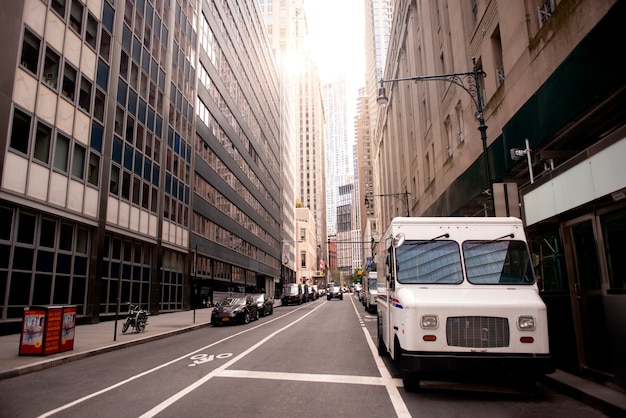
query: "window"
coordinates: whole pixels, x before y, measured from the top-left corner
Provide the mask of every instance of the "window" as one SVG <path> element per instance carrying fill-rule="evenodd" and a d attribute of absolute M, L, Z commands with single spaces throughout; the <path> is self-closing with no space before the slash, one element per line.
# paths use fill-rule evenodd
<path fill-rule="evenodd" d="M 530 258 L 525 241 L 504 240 L 500 241 L 463 241 L 463 250 L 468 281 L 473 284 L 499 284 L 503 285 L 514 284 L 534 284 L 534 276 Z"/>
<path fill-rule="evenodd" d="M 306 251 L 301 251 L 300 254 L 300 267 L 302 268 L 306 268 Z"/>
<path fill-rule="evenodd" d="M 131 176 L 129 172 L 125 171 L 123 171 L 122 184 L 122 198 L 129 200 L 130 198 L 130 190 Z"/>
<path fill-rule="evenodd" d="M 57 137 L 55 145 L 54 158 L 54 168 L 66 173 L 68 169 L 69 150 L 70 140 L 69 138 L 57 132 Z"/>
<path fill-rule="evenodd" d="M 15 108 L 13 119 L 13 123 L 10 142 L 10 148 L 25 154 L 28 152 L 29 137 L 30 133 L 31 116 Z"/>
<path fill-rule="evenodd" d="M 41 41 L 31 32 L 27 28 L 24 31 L 24 36 L 22 46 L 21 59 L 20 61 L 23 68 L 36 75 L 38 74 L 39 50 Z"/>
<path fill-rule="evenodd" d="M 299 240 L 302 241 L 304 241 L 306 238 L 306 230 L 304 229 L 300 229 L 300 236 Z"/>
<path fill-rule="evenodd" d="M 463 281 L 461 258 L 458 244 L 454 241 L 442 240 L 420 241 L 422 240 L 408 241 L 396 250 L 397 279 L 401 283 L 426 284 L 457 284 Z"/>
<path fill-rule="evenodd" d="M 58 85 L 59 69 L 60 58 L 59 55 L 49 48 L 46 48 L 46 51 L 44 63 L 44 73 L 43 71 L 44 80 L 50 87 L 56 90 Z"/>
<path fill-rule="evenodd" d="M 87 180 L 92 185 L 98 186 L 99 180 L 99 174 L 100 158 L 96 153 L 91 152 L 89 156 L 89 160 Z"/>
<path fill-rule="evenodd" d="M 626 293 L 626 262 L 623 256 L 625 254 L 626 246 L 623 239 L 626 232 L 626 210 L 622 209 L 602 216 L 601 221 L 604 247 L 607 260 L 609 283 L 609 293 L 622 294 Z"/>
<path fill-rule="evenodd" d="M 43 247 L 53 248 L 55 247 L 56 229 L 56 221 L 51 219 L 41 218 L 41 230 L 39 240 L 39 245 Z"/>
<path fill-rule="evenodd" d="M 85 148 L 78 144 L 74 144 L 74 149 L 72 161 L 72 169 L 71 174 L 75 177 L 82 180 L 84 177 L 85 156 L 86 152 Z"/>
<path fill-rule="evenodd" d="M 100 90 L 96 88 L 93 116 L 97 119 L 103 122 L 104 120 L 105 101 L 105 97 L 104 93 Z"/>
<path fill-rule="evenodd" d="M 78 103 L 81 108 L 88 112 L 90 111 L 91 99 L 92 83 L 85 78 L 86 77 L 81 77 L 80 92 L 79 97 L 79 101 Z"/>
<path fill-rule="evenodd" d="M 491 38 L 491 42 L 493 51 L 493 56 L 495 67 L 496 81 L 496 85 L 499 86 L 504 82 L 505 76 L 504 68 L 503 63 L 503 54 L 501 37 L 499 25 L 494 32 Z"/>
<path fill-rule="evenodd" d="M 47 164 L 49 161 L 51 142 L 51 128 L 39 122 L 37 125 L 37 130 L 35 140 L 33 158 Z"/>
<path fill-rule="evenodd" d="M 66 1 L 67 0 L 51 0 L 51 7 L 54 11 L 60 15 L 62 19 L 65 19 Z"/>
<path fill-rule="evenodd" d="M 72 251 L 72 244 L 74 240 L 74 236 L 73 229 L 74 231 L 73 224 L 61 223 L 60 233 L 59 248 L 61 250 L 68 251 Z"/>
<path fill-rule="evenodd" d="M 112 166 L 111 169 L 110 185 L 110 189 L 109 191 L 111 194 L 118 195 L 119 191 L 119 176 L 120 170 L 117 166 Z"/>
<path fill-rule="evenodd" d="M 101 30 L 100 49 L 100 56 L 108 62 L 110 58 L 110 53 L 111 37 L 109 33 L 107 32 L 102 28 Z"/>
<path fill-rule="evenodd" d="M 91 13 L 88 13 L 88 17 L 85 35 L 85 42 L 89 45 L 95 50 L 97 45 L 97 41 L 98 23 L 95 17 L 92 16 Z"/>
<path fill-rule="evenodd" d="M 70 15 L 70 27 L 80 34 L 81 34 L 82 30 L 83 18 L 83 5 L 77 0 L 72 0 Z"/>
<path fill-rule="evenodd" d="M 75 96 L 77 75 L 77 71 L 66 62 L 65 65 L 63 78 L 62 91 L 62 95 L 73 101 Z"/>

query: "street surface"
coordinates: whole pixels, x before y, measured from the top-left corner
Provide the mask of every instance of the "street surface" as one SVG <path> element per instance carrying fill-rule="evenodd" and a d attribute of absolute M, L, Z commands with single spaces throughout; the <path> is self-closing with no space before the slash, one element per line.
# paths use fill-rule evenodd
<path fill-rule="evenodd" d="M 420 393 L 405 393 L 398 372 L 388 358 L 381 359 L 376 352 L 376 316 L 365 312 L 358 299 L 346 293 L 343 301 L 321 299 L 298 306 L 277 307 L 272 315 L 246 325 L 209 327 L 94 356 L 37 372 L 0 381 L 0 417 L 117 417 L 287 417 L 455 417 L 601 417 L 601 412 L 539 383 L 536 394 L 524 394 L 502 384 L 471 384 L 424 382 Z"/>

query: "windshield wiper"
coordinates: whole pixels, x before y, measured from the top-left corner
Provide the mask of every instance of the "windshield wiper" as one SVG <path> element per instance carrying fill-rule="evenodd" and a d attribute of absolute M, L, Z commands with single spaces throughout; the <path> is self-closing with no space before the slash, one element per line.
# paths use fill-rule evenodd
<path fill-rule="evenodd" d="M 445 233 L 445 234 L 440 235 L 430 239 L 430 240 L 421 241 L 416 243 L 410 243 L 407 245 L 414 246 L 418 246 L 428 244 L 437 240 L 441 238 L 449 238 L 449 233 Z"/>
<path fill-rule="evenodd" d="M 471 248 L 475 248 L 479 246 L 496 242 L 503 240 L 505 238 L 514 238 L 515 236 L 514 232 L 509 234 L 505 235 L 498 238 L 493 239 L 488 241 L 476 242 L 475 243 Z"/>

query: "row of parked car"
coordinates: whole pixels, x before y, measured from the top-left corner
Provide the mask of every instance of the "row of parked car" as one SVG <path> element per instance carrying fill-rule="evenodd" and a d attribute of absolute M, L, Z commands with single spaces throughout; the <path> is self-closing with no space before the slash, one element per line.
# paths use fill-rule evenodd
<path fill-rule="evenodd" d="M 211 325 L 216 326 L 233 323 L 246 324 L 260 317 L 273 314 L 274 300 L 265 293 L 255 293 L 253 294 L 245 294 L 227 297 L 217 302 L 214 307 L 211 316 Z"/>
<path fill-rule="evenodd" d="M 282 305 L 298 304 L 297 305 L 310 301 L 317 300 L 320 296 L 325 294 L 325 290 L 320 288 L 316 285 L 312 285 L 293 283 L 284 284 L 281 301 Z"/>
<path fill-rule="evenodd" d="M 211 317 L 211 322 L 213 326 L 218 326 L 228 324 L 246 324 L 252 321 L 256 320 L 260 317 L 273 314 L 274 303 L 274 299 L 269 296 L 265 293 L 253 293 L 251 294 L 245 294 L 229 296 L 218 301 L 214 306 Z M 299 305 L 306 302 L 316 300 L 321 296 L 327 296 L 328 300 L 335 298 L 343 301 L 343 296 L 344 290 L 337 286 L 330 285 L 328 291 L 324 288 L 320 288 L 316 285 L 312 285 L 293 283 L 284 285 L 281 300 L 282 305 L 286 305 L 295 304 Z"/>

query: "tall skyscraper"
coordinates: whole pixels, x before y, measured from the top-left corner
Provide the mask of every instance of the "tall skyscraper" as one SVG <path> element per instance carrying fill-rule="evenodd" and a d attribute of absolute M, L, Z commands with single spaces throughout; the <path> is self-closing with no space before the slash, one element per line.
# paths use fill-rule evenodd
<path fill-rule="evenodd" d="M 339 187 L 347 184 L 348 177 L 353 175 L 352 160 L 352 147 L 349 142 L 348 131 L 346 93 L 346 83 L 345 76 L 338 76 L 332 82 L 323 84 L 322 92 L 326 121 L 325 134 L 327 174 L 326 183 L 327 209 L 326 207 L 328 235 L 335 235 L 337 231 L 337 206 L 339 202 Z"/>
<path fill-rule="evenodd" d="M 290 207 L 295 210 L 295 203 L 298 199 L 303 205 L 311 210 L 316 223 L 316 237 L 320 252 L 316 255 L 318 259 L 326 252 L 326 216 L 325 153 L 323 125 L 324 118 L 318 71 L 309 49 L 308 40 L 307 18 L 303 0 L 289 1 L 277 1 L 265 0 L 260 2 L 261 8 L 266 20 L 267 29 L 280 66 L 282 83 L 286 93 L 283 106 L 282 119 L 289 119 L 289 138 L 288 142 L 290 149 L 290 158 L 284 158 L 284 166 L 291 165 L 289 172 L 283 171 L 284 176 L 291 174 L 290 182 L 292 187 Z M 283 233 L 287 252 L 292 253 L 296 246 L 296 236 L 285 229 Z"/>
<path fill-rule="evenodd" d="M 365 48 L 366 90 L 369 100 L 370 118 L 373 130 L 375 129 L 376 117 L 378 111 L 378 107 L 376 103 L 377 91 L 379 85 L 379 81 L 382 77 L 386 59 L 393 14 L 392 0 L 365 0 Z"/>
<path fill-rule="evenodd" d="M 282 250 L 283 254 L 282 279 L 287 282 L 294 282 L 297 261 L 296 246 L 295 192 L 296 166 L 295 161 L 296 145 L 295 141 L 296 125 L 294 110 L 295 104 L 294 94 L 298 86 L 291 73 L 293 68 L 291 62 L 297 48 L 298 40 L 297 33 L 300 8 L 295 2 L 264 0 L 259 2 L 261 12 L 263 15 L 271 46 L 278 65 L 281 89 L 280 117 L 281 123 L 281 152 L 280 163 L 282 167 L 281 189 L 282 199 Z"/>
<path fill-rule="evenodd" d="M 355 118 L 355 163 L 358 173 L 358 186 L 357 191 L 359 195 L 355 203 L 355 207 L 358 211 L 359 229 L 364 242 L 362 260 L 366 263 L 368 258 L 372 256 L 371 244 L 364 244 L 370 242 L 378 231 L 374 208 L 375 203 L 378 198 L 374 196 L 374 183 L 372 144 L 372 136 L 369 104 L 370 104 L 369 98 L 365 93 L 365 87 L 359 90 L 359 96 L 357 100 L 357 114 Z M 363 264 L 362 268 L 367 269 Z"/>

